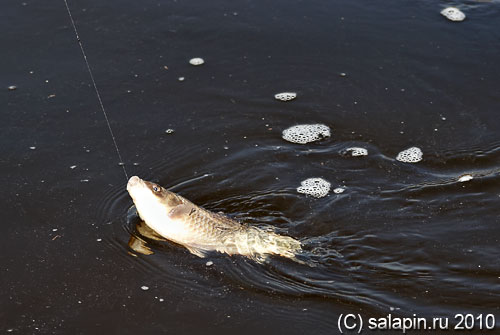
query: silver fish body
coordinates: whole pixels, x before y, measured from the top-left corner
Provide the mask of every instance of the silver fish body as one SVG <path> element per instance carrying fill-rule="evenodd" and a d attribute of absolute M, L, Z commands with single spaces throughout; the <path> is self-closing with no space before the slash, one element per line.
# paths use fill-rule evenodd
<path fill-rule="evenodd" d="M 300 242 L 290 237 L 277 234 L 273 232 L 242 224 L 224 215 L 212 212 L 198 206 L 181 196 L 167 190 L 157 184 L 142 180 L 138 176 L 132 176 L 127 185 L 128 192 L 133 200 L 140 217 L 147 225 L 162 237 L 184 246 L 192 253 L 203 258 L 207 252 L 212 250 L 231 255 L 239 254 L 260 260 L 270 254 L 279 255 L 295 259 L 295 255 L 302 250 Z"/>

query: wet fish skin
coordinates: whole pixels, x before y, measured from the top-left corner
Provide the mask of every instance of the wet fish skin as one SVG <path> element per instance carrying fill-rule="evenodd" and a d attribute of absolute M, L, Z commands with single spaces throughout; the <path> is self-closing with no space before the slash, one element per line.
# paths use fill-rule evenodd
<path fill-rule="evenodd" d="M 159 185 L 133 176 L 128 180 L 127 189 L 142 220 L 152 229 L 164 238 L 184 246 L 192 253 L 200 257 L 205 257 L 206 253 L 213 250 L 231 255 L 238 254 L 260 260 L 271 254 L 279 255 L 294 259 L 297 253 L 301 251 L 301 246 L 300 242 L 290 237 L 281 235 L 255 227 L 248 226 L 221 214 L 212 212 L 198 206 L 181 196 L 165 189 Z"/>

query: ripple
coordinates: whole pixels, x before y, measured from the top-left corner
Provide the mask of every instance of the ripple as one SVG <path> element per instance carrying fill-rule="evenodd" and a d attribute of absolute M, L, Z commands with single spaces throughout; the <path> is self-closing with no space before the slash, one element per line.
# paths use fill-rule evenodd
<path fill-rule="evenodd" d="M 120 184 L 118 185 L 109 185 L 102 194 L 98 202 L 98 205 L 95 213 L 96 221 L 102 224 L 108 224 L 113 221 L 119 216 L 125 213 L 127 208 L 130 204 L 131 200 L 126 189 L 126 184 Z"/>
<path fill-rule="evenodd" d="M 451 294 L 462 292 L 463 288 L 455 288 L 445 278 L 463 286 L 471 283 L 471 275 L 455 269 L 444 270 L 438 261 L 434 261 L 430 247 L 435 242 L 433 234 L 446 234 L 452 227 L 441 227 L 422 231 L 420 224 L 429 221 L 429 214 L 439 210 L 442 215 L 455 214 L 456 207 L 447 205 L 443 201 L 464 202 L 473 194 L 477 195 L 494 190 L 498 186 L 499 170 L 491 159 L 499 153 L 497 148 L 477 152 L 485 158 L 479 168 L 471 169 L 438 162 L 432 154 L 418 166 L 399 164 L 389 155 L 385 156 L 375 145 L 362 142 L 340 141 L 310 148 L 295 148 L 291 145 L 280 143 L 278 138 L 255 136 L 258 146 L 246 145 L 234 146 L 228 151 L 222 148 L 209 151 L 201 143 L 188 150 L 180 146 L 167 151 L 168 159 L 160 160 L 153 156 L 144 158 L 138 173 L 146 179 L 156 178 L 159 183 L 212 211 L 219 211 L 248 224 L 267 227 L 300 240 L 305 251 L 298 256 L 302 264 L 278 257 L 270 257 L 264 264 L 239 256 L 230 256 L 214 253 L 202 260 L 180 245 L 146 236 L 137 226 L 140 221 L 123 186 L 110 186 L 103 195 L 97 215 L 103 223 L 112 218 L 108 243 L 110 251 L 119 255 L 118 266 L 131 267 L 169 284 L 169 289 L 183 289 L 199 296 L 222 297 L 244 290 L 275 298 L 294 299 L 310 298 L 346 306 L 353 306 L 373 312 L 387 311 L 404 306 L 412 306 L 413 310 L 424 313 L 431 302 L 446 312 L 451 307 L 438 301 L 433 286 L 443 287 Z M 342 194 L 332 194 L 321 199 L 309 199 L 295 193 L 297 179 L 312 175 L 322 175 L 336 185 L 346 185 L 349 191 Z M 360 159 L 345 156 L 344 149 L 353 145 L 369 148 L 371 155 Z M 144 255 L 127 246 L 131 238 L 140 239 L 153 254 Z M 492 271 L 484 271 L 483 288 L 489 287 Z M 431 292 L 416 303 L 413 298 L 416 291 Z M 458 178 L 466 172 L 474 178 L 463 184 Z M 465 152 L 451 158 L 452 163 L 459 156 L 467 157 Z M 457 299 L 455 304 L 464 303 L 464 299 Z M 408 252 L 401 253 L 401 244 Z M 425 198 L 427 206 L 419 205 Z M 198 165 L 198 158 L 206 161 Z M 380 226 L 369 226 L 374 221 Z"/>
<path fill-rule="evenodd" d="M 478 167 L 483 169 L 487 168 L 498 167 L 498 163 L 500 160 L 500 143 L 494 142 L 481 146 L 468 147 L 444 151 L 426 155 L 426 163 L 433 167 L 438 167 L 436 166 L 451 168 L 455 169 L 478 168 Z"/>

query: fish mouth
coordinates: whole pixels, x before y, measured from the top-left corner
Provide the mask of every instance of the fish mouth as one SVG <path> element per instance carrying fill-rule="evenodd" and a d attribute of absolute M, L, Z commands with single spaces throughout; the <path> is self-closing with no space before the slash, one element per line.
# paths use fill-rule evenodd
<path fill-rule="evenodd" d="M 129 191 L 129 194 L 132 188 L 137 186 L 141 184 L 142 184 L 143 181 L 137 176 L 133 176 L 128 180 L 127 187 L 127 191 Z"/>

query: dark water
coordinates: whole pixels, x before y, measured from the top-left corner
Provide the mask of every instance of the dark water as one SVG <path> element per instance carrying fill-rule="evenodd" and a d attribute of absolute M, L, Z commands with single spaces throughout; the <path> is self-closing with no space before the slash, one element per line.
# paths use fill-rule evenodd
<path fill-rule="evenodd" d="M 336 334 L 338 315 L 352 313 L 368 317 L 449 317 L 452 326 L 455 313 L 494 314 L 497 334 L 500 326 L 500 65 L 500 3 L 467 1 L 199 1 L 69 1 L 128 172 L 167 186 L 205 208 L 223 212 L 252 224 L 267 224 L 302 241 L 312 267 L 275 257 L 263 265 L 245 258 L 213 254 L 205 260 L 172 243 L 150 242 L 154 255 L 133 255 L 127 244 L 137 218 L 128 214 L 132 203 L 126 191 L 124 176 L 62 1 L 45 2 L 28 0 L 4 2 L 0 15 L 2 51 L 0 57 L 2 120 L 0 138 L 1 205 L 0 332 L 20 334 L 258 334 Z M 298 123 L 323 123 L 330 126 L 334 136 L 318 143 L 299 145 L 282 141 L 281 130 Z M 298 194 L 295 188 L 308 177 L 321 177 L 347 190 L 318 200 Z M 416 165 L 395 161 L 398 152 L 411 146 L 421 147 L 425 159 Z M 462 24 L 448 21 L 438 13 L 447 5 L 458 5 L 468 16 Z M 369 149 L 367 157 L 347 157 L 341 152 L 352 145 Z M 273 94 L 285 91 L 298 92 L 298 99 L 287 103 L 274 101 Z M 203 57 L 207 63 L 197 68 L 187 64 L 191 57 Z M 466 172 L 475 178 L 463 184 L 456 180 Z"/>

